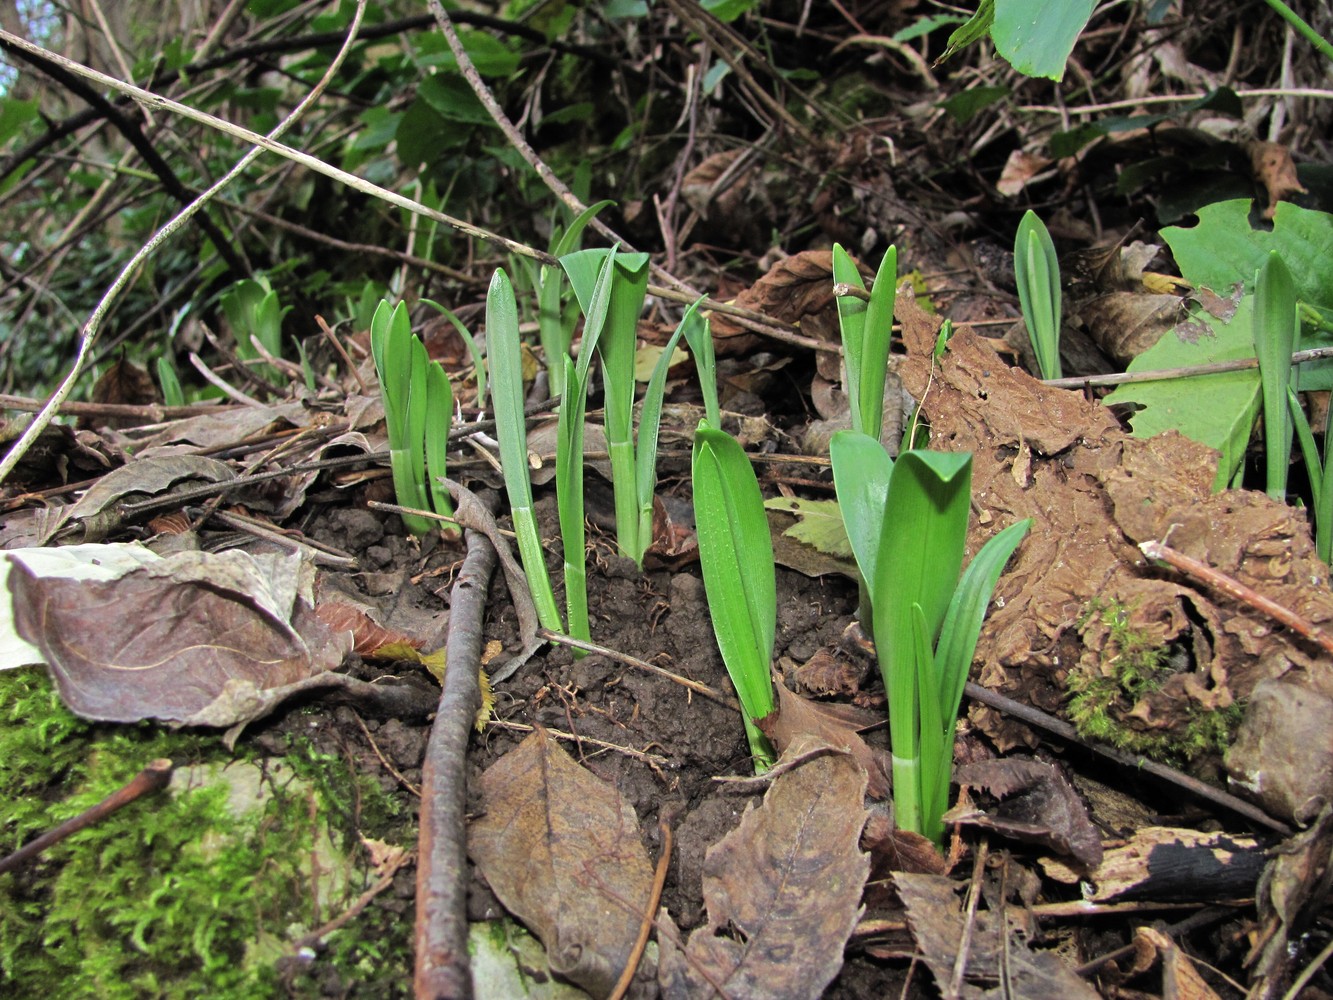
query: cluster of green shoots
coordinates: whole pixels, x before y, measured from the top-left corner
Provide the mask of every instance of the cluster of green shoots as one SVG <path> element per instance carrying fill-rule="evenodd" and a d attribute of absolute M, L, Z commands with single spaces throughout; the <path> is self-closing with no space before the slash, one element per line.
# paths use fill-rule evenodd
<path fill-rule="evenodd" d="M 698 368 L 705 406 L 692 445 L 692 481 L 700 561 L 715 637 L 741 703 L 743 720 L 757 772 L 772 766 L 774 750 L 757 723 L 775 710 L 771 674 L 776 622 L 776 587 L 772 545 L 757 476 L 740 443 L 721 427 L 711 331 L 692 305 L 663 350 L 648 381 L 636 438 L 634 424 L 636 329 L 647 286 L 648 257 L 609 249 L 573 251 L 558 258 L 583 315 L 583 337 L 573 358 L 552 268 L 538 285 L 554 385 L 560 388 L 556 481 L 566 594 L 565 620 L 558 609 L 533 511 L 524 410 L 519 310 L 513 286 L 505 269 L 494 272 L 486 303 L 487 353 L 502 465 L 519 551 L 542 626 L 589 639 L 583 499 L 583 438 L 592 361 L 600 358 L 605 430 L 614 482 L 617 546 L 640 566 L 651 539 L 658 428 L 667 374 L 676 345 L 683 337 Z M 908 449 L 895 463 L 880 440 L 896 280 L 897 251 L 886 253 L 872 288 L 867 290 L 855 262 L 838 246 L 834 252 L 834 280 L 852 291 L 838 298 L 852 429 L 833 436 L 831 456 L 839 505 L 862 579 L 862 622 L 874 636 L 889 700 L 895 800 L 900 827 L 940 840 L 951 771 L 955 721 L 985 612 L 999 574 L 1032 522 L 1017 523 L 991 538 L 964 572 L 962 564 L 970 504 L 971 455 Z M 385 384 L 386 412 L 409 416 L 390 436 L 398 494 L 419 488 L 422 464 L 432 477 L 426 409 L 413 410 L 415 380 L 425 383 L 428 404 L 436 387 L 427 381 L 424 349 L 409 332 L 402 305 L 376 314 L 376 360 Z"/>

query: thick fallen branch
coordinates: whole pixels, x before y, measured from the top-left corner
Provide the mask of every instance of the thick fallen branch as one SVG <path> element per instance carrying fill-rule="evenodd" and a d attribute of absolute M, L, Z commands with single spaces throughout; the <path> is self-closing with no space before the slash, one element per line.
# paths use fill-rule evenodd
<path fill-rule="evenodd" d="M 479 680 L 483 614 L 497 553 L 488 539 L 478 531 L 466 531 L 467 555 L 451 592 L 444 686 L 423 763 L 417 881 L 414 991 L 416 998 L 471 998 L 472 990 L 467 945 L 466 889 L 467 885 L 465 756 L 470 735 L 481 698 Z"/>

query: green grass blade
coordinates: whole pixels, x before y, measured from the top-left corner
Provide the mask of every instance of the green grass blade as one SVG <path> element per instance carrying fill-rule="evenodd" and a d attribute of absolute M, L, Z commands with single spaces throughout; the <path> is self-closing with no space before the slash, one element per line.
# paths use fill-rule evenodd
<path fill-rule="evenodd" d="M 587 603 L 584 507 L 584 484 L 583 431 L 586 400 L 586 382 L 573 361 L 564 357 L 564 380 L 566 388 L 559 410 L 557 435 L 559 444 L 556 457 L 556 486 L 563 553 L 567 616 L 570 636 L 588 641 L 591 637 Z M 584 655 L 582 651 L 574 650 L 575 658 Z"/>
<path fill-rule="evenodd" d="M 1059 343 L 1062 310 L 1059 265 L 1054 246 L 1046 226 L 1034 212 L 1027 210 L 1017 229 L 1015 241 L 1015 273 L 1021 308 L 1037 360 L 1041 378 L 1046 379 L 1062 378 Z"/>
<path fill-rule="evenodd" d="M 747 718 L 753 721 L 768 715 L 774 706 L 770 675 L 776 620 L 776 593 L 771 541 L 758 483 L 748 457 L 731 436 L 701 423 L 695 435 L 692 472 L 698 545 L 711 618 L 720 651 Z"/>
<path fill-rule="evenodd" d="M 452 389 L 448 376 L 438 361 L 429 361 L 427 368 L 427 410 L 425 443 L 428 492 L 433 512 L 450 517 L 453 513 L 453 506 L 447 490 L 438 481 L 447 475 L 447 455 L 454 404 Z M 458 526 L 440 523 L 441 532 L 452 537 L 459 535 Z"/>
<path fill-rule="evenodd" d="M 158 357 L 156 363 L 157 374 L 165 405 L 171 407 L 184 405 L 184 396 L 181 384 L 175 369 L 170 359 L 165 354 Z"/>
<path fill-rule="evenodd" d="M 407 426 L 404 444 L 410 456 L 412 475 L 417 491 L 416 502 L 409 505 L 422 509 L 428 509 L 430 495 L 426 485 L 425 456 L 425 446 L 428 409 L 427 384 L 428 358 L 424 345 L 414 334 L 410 336 L 410 377 L 407 404 Z"/>
<path fill-rule="evenodd" d="M 1300 404 L 1299 398 L 1294 388 L 1289 385 L 1287 391 L 1288 416 L 1296 433 L 1303 459 L 1306 465 L 1312 494 L 1312 506 L 1317 516 L 1321 505 L 1323 478 L 1323 466 L 1309 422 Z"/>
<path fill-rule="evenodd" d="M 892 246 L 884 254 L 874 282 L 864 320 L 860 365 L 860 382 L 858 397 L 861 413 L 862 431 L 877 441 L 881 438 L 885 387 L 892 332 L 893 312 L 896 298 L 897 258 L 896 247 Z"/>
<path fill-rule="evenodd" d="M 406 306 L 401 303 L 392 309 L 382 300 L 372 319 L 371 336 L 372 351 L 380 381 L 389 444 L 391 471 L 397 500 L 401 506 L 425 510 L 428 500 L 424 487 L 424 473 L 419 479 L 412 451 L 421 452 L 424 466 L 424 419 L 419 429 L 422 436 L 412 437 L 410 397 L 416 338 L 412 333 Z M 433 522 L 415 515 L 401 515 L 404 525 L 413 535 L 422 536 L 431 530 Z"/>
<path fill-rule="evenodd" d="M 853 430 L 868 434 L 862 419 L 861 393 L 862 377 L 862 359 L 864 351 L 866 316 L 869 306 L 868 301 L 855 296 L 847 295 L 836 298 L 845 371 L 844 388 L 848 398 Z M 847 285 L 865 291 L 865 285 L 857 265 L 842 246 L 835 243 L 832 253 L 832 269 L 835 283 Z"/>
<path fill-rule="evenodd" d="M 839 507 L 847 534 L 863 580 L 875 581 L 879 539 L 885 519 L 885 508 L 894 462 L 880 442 L 865 434 L 854 431 L 840 431 L 834 434 L 830 442 L 830 455 Z"/>
<path fill-rule="evenodd" d="M 1276 251 L 1271 251 L 1256 277 L 1254 312 L 1254 340 L 1261 378 L 1265 431 L 1266 490 L 1271 498 L 1285 503 L 1293 429 L 1288 413 L 1287 392 L 1292 383 L 1291 355 L 1300 337 L 1295 286 L 1290 272 Z"/>
<path fill-rule="evenodd" d="M 636 493 L 639 505 L 638 534 L 645 552 L 652 540 L 653 505 L 657 480 L 656 465 L 661 413 L 664 396 L 666 379 L 676 347 L 688 325 L 703 323 L 697 315 L 697 300 L 688 309 L 664 348 L 653 370 L 645 391 L 641 412 L 635 456 L 636 468 Z"/>
<path fill-rule="evenodd" d="M 716 363 L 710 323 L 707 318 L 702 318 L 702 322 L 693 322 L 686 326 L 684 335 L 698 372 L 705 411 L 705 418 L 710 426 L 720 430 L 721 424 L 720 410 L 716 380 Z"/>
<path fill-rule="evenodd" d="M 533 509 L 529 475 L 518 313 L 512 286 L 503 269 L 496 269 L 489 287 L 486 312 L 487 348 L 491 374 L 493 405 L 506 487 L 522 562 L 541 625 L 554 631 L 564 631 L 547 571 Z"/>

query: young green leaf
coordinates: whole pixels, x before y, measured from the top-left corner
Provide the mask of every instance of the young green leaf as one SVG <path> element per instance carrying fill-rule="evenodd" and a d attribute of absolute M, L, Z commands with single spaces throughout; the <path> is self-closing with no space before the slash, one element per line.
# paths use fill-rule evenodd
<path fill-rule="evenodd" d="M 563 360 L 565 390 L 559 410 L 557 435 L 559 444 L 556 456 L 556 480 L 558 509 L 563 552 L 567 618 L 570 636 L 578 639 L 591 640 L 587 601 L 584 504 L 583 428 L 587 390 L 585 375 L 566 355 Z M 574 650 L 575 657 L 583 656 L 582 651 Z"/>
<path fill-rule="evenodd" d="M 733 437 L 702 422 L 696 432 L 693 451 L 692 476 L 699 552 L 708 603 L 718 646 L 741 703 L 751 746 L 760 767 L 771 761 L 771 749 L 752 722 L 772 713 L 774 705 L 770 674 L 776 623 L 776 591 L 771 541 L 759 487 L 749 459 Z"/>
<path fill-rule="evenodd" d="M 1288 410 L 1288 389 L 1292 384 L 1291 356 L 1299 341 L 1299 326 L 1296 291 L 1290 272 L 1277 252 L 1272 251 L 1256 276 L 1254 319 L 1254 343 L 1259 365 L 1262 388 L 1265 431 L 1266 489 L 1271 498 L 1285 503 L 1293 429 Z"/>
<path fill-rule="evenodd" d="M 427 409 L 425 441 L 427 484 L 432 510 L 438 514 L 448 516 L 453 515 L 453 506 L 447 490 L 440 484 L 440 479 L 447 476 L 447 455 L 453 410 L 453 395 L 449 379 L 440 363 L 432 360 L 427 367 Z M 457 526 L 441 522 L 441 532 L 452 537 L 460 534 Z"/>
<path fill-rule="evenodd" d="M 830 455 L 836 491 L 846 531 L 863 580 L 873 582 L 876 578 L 879 540 L 885 520 L 885 509 L 894 462 L 880 442 L 865 434 L 854 431 L 840 431 L 834 434 L 830 442 Z"/>
<path fill-rule="evenodd" d="M 1028 210 L 1020 221 L 1015 238 L 1015 273 L 1022 312 L 1043 379 L 1060 378 L 1062 370 L 1059 352 L 1059 343 L 1062 309 L 1059 265 L 1054 246 L 1046 226 L 1034 212 Z"/>
<path fill-rule="evenodd" d="M 564 395 L 564 366 L 561 358 L 568 355 L 574 326 L 568 320 L 561 306 L 563 285 L 561 270 L 554 266 L 542 266 L 540 276 L 539 309 L 538 313 L 539 339 L 545 356 L 553 395 Z M 551 255 L 559 259 L 575 250 L 586 227 L 602 209 L 612 204 L 608 199 L 585 208 L 556 239 L 551 249 Z"/>
<path fill-rule="evenodd" d="M 533 509 L 529 473 L 518 314 L 513 289 L 503 269 L 496 269 L 489 287 L 486 312 L 487 350 L 491 373 L 493 403 L 505 482 L 522 562 L 541 625 L 556 632 L 563 630 L 547 570 Z"/>

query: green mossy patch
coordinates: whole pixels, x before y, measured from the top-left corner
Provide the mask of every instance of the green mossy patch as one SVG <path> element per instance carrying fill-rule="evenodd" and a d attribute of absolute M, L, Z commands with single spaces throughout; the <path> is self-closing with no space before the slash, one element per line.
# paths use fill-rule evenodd
<path fill-rule="evenodd" d="M 1166 731 L 1145 731 L 1125 723 L 1138 701 L 1154 692 L 1175 672 L 1167 650 L 1158 645 L 1147 631 L 1130 626 L 1128 609 L 1119 604 L 1091 601 L 1075 625 L 1085 637 L 1095 625 L 1102 638 L 1098 668 L 1074 667 L 1065 683 L 1069 694 L 1068 715 L 1082 737 L 1173 765 L 1188 764 L 1208 754 L 1224 753 L 1244 712 L 1239 704 L 1211 711 L 1192 706 L 1185 724 Z"/>
<path fill-rule="evenodd" d="M 0 855 L 9 852 L 103 799 L 155 758 L 171 758 L 179 769 L 171 791 L 148 796 L 59 844 L 32 865 L 0 877 L 0 995 L 41 995 L 58 983 L 64 998 L 317 996 L 358 986 L 380 997 L 406 991 L 411 921 L 373 906 L 325 939 L 325 949 L 309 964 L 277 961 L 294 953 L 293 941 L 339 914 L 373 880 L 357 833 L 401 843 L 412 836 L 391 800 L 371 777 L 352 773 L 346 760 L 314 751 L 308 741 L 295 741 L 281 762 L 260 760 L 254 753 L 226 751 L 217 733 L 168 732 L 156 726 L 98 726 L 74 717 L 63 707 L 42 670 L 0 672 L 0 801 L 7 803 L 0 829 Z M 223 773 L 261 775 L 240 782 L 256 792 L 241 809 L 236 780 L 217 780 Z M 311 856 L 329 870 L 312 879 Z"/>

